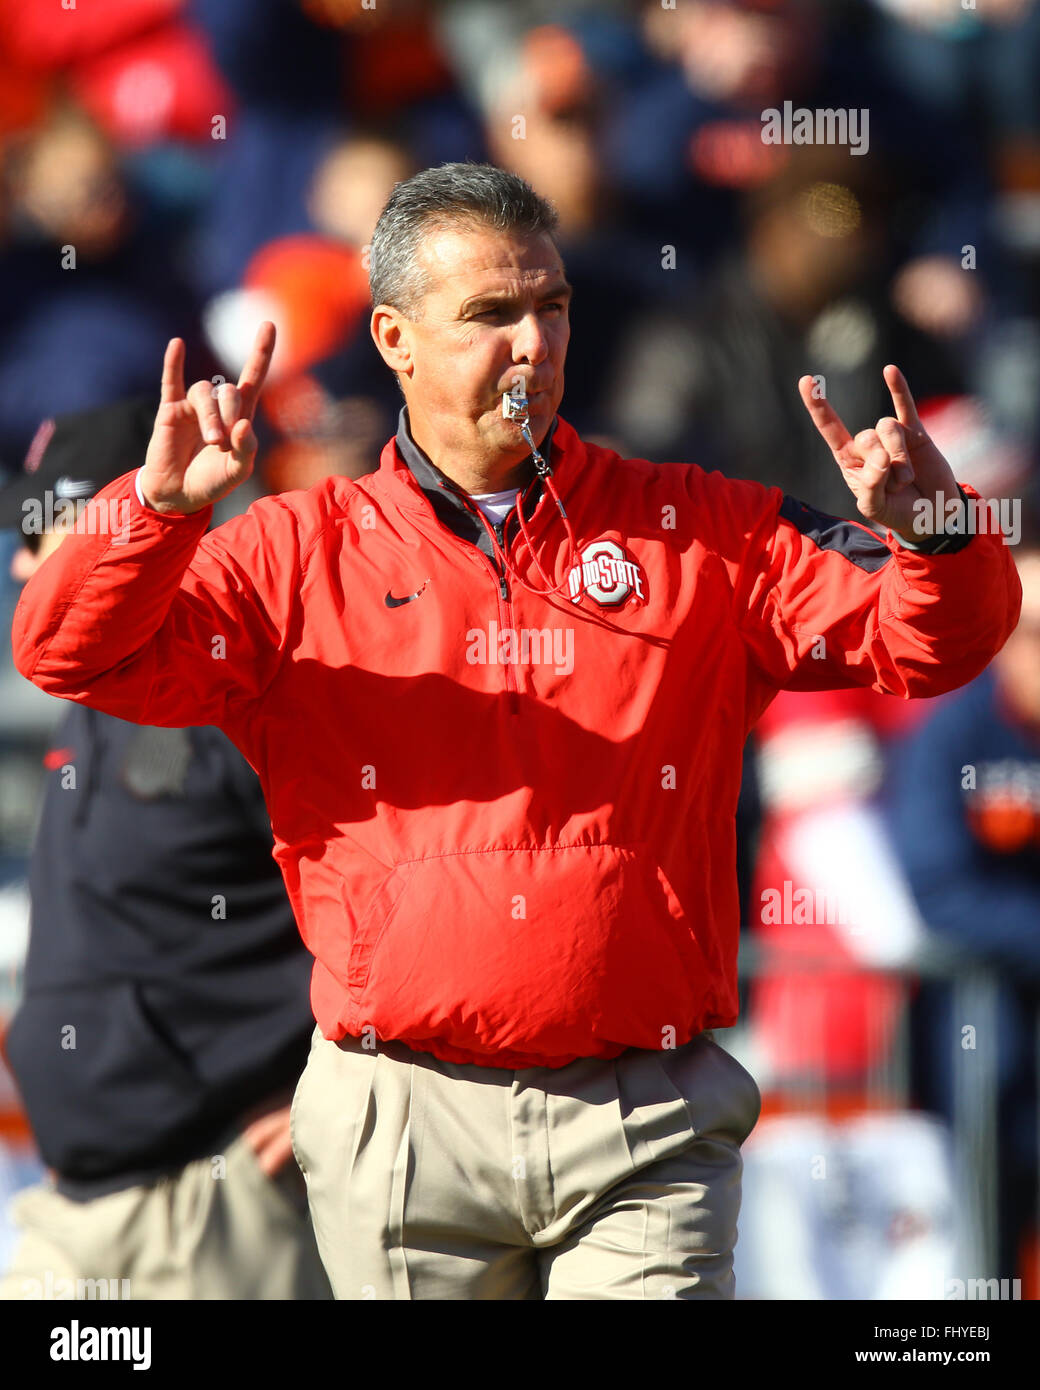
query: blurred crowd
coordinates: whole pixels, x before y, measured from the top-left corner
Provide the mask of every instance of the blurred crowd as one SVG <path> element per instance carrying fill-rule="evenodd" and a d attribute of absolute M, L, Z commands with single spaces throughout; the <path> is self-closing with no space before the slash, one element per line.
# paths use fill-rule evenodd
<path fill-rule="evenodd" d="M 851 1114 L 897 1102 L 932 1115 L 963 1149 L 971 1137 L 957 1071 L 988 1047 L 995 1109 L 990 1147 L 971 1151 L 997 1173 L 991 1273 L 1037 1281 L 1037 1055 L 1040 1048 L 1040 170 L 1040 4 L 1020 0 L 526 0 L 0 0 L 0 482 L 32 459 L 42 421 L 156 391 L 163 348 L 173 334 L 187 340 L 189 378 L 235 379 L 259 320 L 275 320 L 280 343 L 262 406 L 260 461 L 250 495 L 371 471 L 394 428 L 401 399 L 368 334 L 367 243 L 393 184 L 417 169 L 451 160 L 490 160 L 527 178 L 560 212 L 560 246 L 575 293 L 563 415 L 583 435 L 656 462 L 675 458 L 780 487 L 825 512 L 853 515 L 850 494 L 797 398 L 797 377 L 813 372 L 854 433 L 892 410 L 880 368 L 898 362 L 959 481 L 1020 507 L 1019 559 L 1027 597 L 1022 626 L 993 670 L 951 698 L 907 706 L 868 693 L 780 697 L 750 747 L 741 809 L 743 900 L 752 971 L 743 1042 L 765 1095 L 760 1189 L 826 1140 L 767 1125 L 790 1120 L 808 1075 Z M 847 1158 L 847 1175 L 906 1150 L 936 1175 L 927 1197 L 893 1188 L 889 1211 L 870 1218 L 900 1250 L 946 1229 L 936 1194 L 964 1157 L 911 1133 L 885 1139 L 887 1158 Z M 868 112 L 869 146 L 763 143 L 763 112 L 785 106 Z M 0 795 L 0 891 L 17 894 L 30 783 L 11 774 L 20 792 Z M 965 1049 L 955 980 L 978 971 L 995 982 L 994 1032 Z M 15 715 L 9 654 L 0 657 L 0 776 L 28 737 Z M 831 1278 L 794 1296 L 835 1297 L 863 1291 L 836 1255 Z M 0 614 L 9 615 L 18 589 L 6 572 L 19 536 L 0 537 Z M 789 907 L 804 885 L 849 908 L 801 916 Z M 897 1052 L 908 1070 L 878 1098 L 876 1080 Z M 855 1183 L 826 1218 L 849 1234 Z M 746 1277 L 773 1297 L 768 1251 Z M 808 1197 L 791 1207 L 802 1228 L 824 1219 Z M 749 1221 L 755 1213 L 754 1138 L 749 1145 Z"/>

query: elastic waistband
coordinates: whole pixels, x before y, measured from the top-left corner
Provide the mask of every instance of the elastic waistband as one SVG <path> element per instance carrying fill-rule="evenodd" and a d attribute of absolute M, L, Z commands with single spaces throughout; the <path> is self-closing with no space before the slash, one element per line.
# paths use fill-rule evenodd
<path fill-rule="evenodd" d="M 715 1043 L 714 1030 L 708 1029 L 694 1035 L 688 1042 L 673 1049 L 650 1050 L 630 1047 L 611 1058 L 583 1057 L 559 1067 L 540 1066 L 518 1068 L 496 1067 L 493 1063 L 459 1062 L 446 1061 L 433 1054 L 395 1040 L 380 1040 L 372 1046 L 368 1039 L 346 1034 L 333 1044 L 343 1051 L 363 1056 L 385 1056 L 402 1063 L 425 1066 L 442 1073 L 473 1079 L 511 1084 L 514 1077 L 530 1076 L 534 1074 L 557 1077 L 573 1074 L 576 1070 L 587 1071 L 591 1068 L 612 1066 L 625 1060 L 647 1055 L 666 1056 L 683 1051 L 705 1041 Z"/>

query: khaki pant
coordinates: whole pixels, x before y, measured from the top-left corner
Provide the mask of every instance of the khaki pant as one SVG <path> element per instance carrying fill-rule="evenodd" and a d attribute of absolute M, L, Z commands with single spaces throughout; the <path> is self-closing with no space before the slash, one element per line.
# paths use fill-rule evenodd
<path fill-rule="evenodd" d="M 82 1203 L 71 1201 L 47 1186 L 36 1186 L 15 1195 L 10 1213 L 22 1232 L 10 1266 L 0 1281 L 0 1299 L 269 1300 L 330 1299 L 331 1293 L 317 1251 L 297 1174 L 291 1165 L 272 1180 L 263 1172 L 250 1145 L 239 1136 L 218 1156 L 200 1159 L 154 1184 L 129 1188 Z"/>
<path fill-rule="evenodd" d="M 655 1052 L 630 1049 L 614 1061 L 582 1059 L 562 1068 L 509 1070 L 446 1063 L 397 1043 L 379 1043 L 368 1051 L 353 1037 L 329 1043 L 317 1032 L 291 1108 L 294 1151 L 306 1178 L 317 1243 L 337 1299 L 729 1299 L 735 1295 L 732 1268 L 742 1169 L 740 1146 L 757 1122 L 762 1098 L 750 1074 L 705 1033 L 678 1050 Z"/>

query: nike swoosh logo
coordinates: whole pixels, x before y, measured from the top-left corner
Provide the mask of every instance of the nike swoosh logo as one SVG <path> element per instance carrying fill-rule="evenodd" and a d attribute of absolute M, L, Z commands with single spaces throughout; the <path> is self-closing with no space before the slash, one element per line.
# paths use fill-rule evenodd
<path fill-rule="evenodd" d="M 95 485 L 90 479 L 74 479 L 64 474 L 54 484 L 54 495 L 59 498 L 72 500 L 77 499 L 88 498 L 97 490 Z"/>
<path fill-rule="evenodd" d="M 429 580 L 426 580 L 417 592 L 403 597 L 397 597 L 393 596 L 391 591 L 388 591 L 384 600 L 387 607 L 394 608 L 402 605 L 419 598 L 425 590 Z"/>

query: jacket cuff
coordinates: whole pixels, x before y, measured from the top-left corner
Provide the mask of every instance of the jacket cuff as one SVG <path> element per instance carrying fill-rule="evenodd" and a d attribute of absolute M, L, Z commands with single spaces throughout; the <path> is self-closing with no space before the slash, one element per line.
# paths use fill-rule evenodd
<path fill-rule="evenodd" d="M 910 543 L 897 533 L 891 533 L 900 547 L 925 556 L 956 553 L 968 546 L 973 538 L 974 532 L 968 528 L 970 524 L 970 497 L 958 483 L 958 493 L 964 509 L 965 529 L 962 533 L 957 532 L 945 533 L 940 531 L 918 542 Z"/>
<path fill-rule="evenodd" d="M 139 468 L 134 476 L 135 488 L 138 500 L 142 507 L 148 510 L 154 510 L 146 501 L 142 491 L 139 479 L 142 468 Z"/>
<path fill-rule="evenodd" d="M 163 512 L 151 506 L 144 498 L 139 479 L 143 466 L 133 473 L 133 491 L 129 500 L 132 511 L 136 514 L 142 514 L 166 523 L 182 523 L 204 518 L 208 526 L 213 514 L 213 503 L 191 513 Z M 129 473 L 114 481 L 125 485 L 125 481 L 131 477 Z M 134 506 L 134 497 L 138 505 Z"/>

